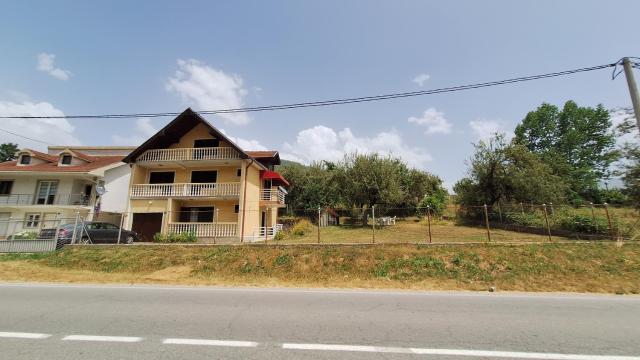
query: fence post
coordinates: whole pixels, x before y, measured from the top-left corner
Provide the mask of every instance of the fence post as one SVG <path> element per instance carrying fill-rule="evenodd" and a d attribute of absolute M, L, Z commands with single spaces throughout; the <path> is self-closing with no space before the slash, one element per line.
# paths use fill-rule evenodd
<path fill-rule="evenodd" d="M 428 229 L 429 243 L 432 243 L 431 223 L 430 207 L 428 204 L 427 209 L 427 215 Z"/>
<path fill-rule="evenodd" d="M 485 203 L 483 207 L 484 208 L 484 212 L 485 218 L 486 226 L 488 241 L 491 242 L 491 237 L 489 221 L 488 214 L 488 207 Z"/>
<path fill-rule="evenodd" d="M 554 214 L 554 209 L 553 204 L 554 203 L 550 202 L 550 214 L 553 218 Z"/>
<path fill-rule="evenodd" d="M 321 207 L 319 206 L 317 210 L 318 212 L 318 219 L 317 236 L 317 242 L 319 245 L 320 241 L 320 230 L 321 212 Z"/>
<path fill-rule="evenodd" d="M 503 223 L 503 221 L 501 209 L 500 203 L 497 204 L 498 208 L 499 218 L 500 223 Z"/>
<path fill-rule="evenodd" d="M 12 224 L 14 224 L 13 217 L 11 216 L 9 216 L 8 220 L 7 229 L 6 240 L 12 240 L 13 236 L 13 234 L 15 231 L 15 224 L 13 227 Z"/>
<path fill-rule="evenodd" d="M 553 241 L 552 240 L 551 238 L 551 234 L 550 227 L 548 217 L 546 204 L 542 203 L 544 215 L 547 231 L 549 242 Z"/>
<path fill-rule="evenodd" d="M 55 221 L 56 225 L 56 228 L 54 238 L 56 243 L 56 247 L 57 247 L 58 239 L 59 238 L 60 224 L 61 220 L 59 218 L 60 213 L 56 213 Z"/>
<path fill-rule="evenodd" d="M 217 206 L 215 209 L 215 220 L 214 225 L 215 223 L 213 230 L 214 230 L 213 243 L 216 244 L 217 242 L 218 231 L 215 229 L 218 227 L 219 219 L 219 209 Z"/>
<path fill-rule="evenodd" d="M 119 228 L 118 233 L 117 245 L 118 244 L 122 243 L 121 242 L 122 227 L 124 222 L 124 214 L 121 214 L 121 219 Z"/>
<path fill-rule="evenodd" d="M 610 216 L 608 209 L 608 205 L 606 202 L 602 205 L 604 205 L 606 215 L 608 223 L 608 227 L 610 235 L 612 240 L 614 240 L 614 236 L 611 219 Z"/>
<path fill-rule="evenodd" d="M 75 244 L 77 233 L 76 235 L 79 218 L 79 211 L 77 211 L 76 214 L 75 218 L 73 231 L 72 235 L 71 244 Z"/>
<path fill-rule="evenodd" d="M 372 208 L 372 243 L 376 244 L 375 243 L 375 223 L 376 225 L 375 216 L 375 205 L 373 205 Z"/>
<path fill-rule="evenodd" d="M 596 231 L 596 234 L 598 231 L 598 225 L 597 223 L 594 209 L 593 202 L 590 202 L 590 205 L 592 217 L 592 221 L 595 227 Z"/>
<path fill-rule="evenodd" d="M 267 225 L 269 217 L 268 215 L 269 211 L 269 207 L 265 208 L 265 221 L 264 225 L 265 239 L 265 244 L 267 244 L 268 240 L 268 227 Z"/>
<path fill-rule="evenodd" d="M 524 203 L 520 202 L 521 212 L 522 216 L 524 216 L 524 209 L 523 204 Z"/>

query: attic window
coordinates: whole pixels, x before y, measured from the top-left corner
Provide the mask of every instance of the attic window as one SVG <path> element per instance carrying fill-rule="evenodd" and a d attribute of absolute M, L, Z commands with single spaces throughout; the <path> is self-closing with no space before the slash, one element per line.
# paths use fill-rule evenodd
<path fill-rule="evenodd" d="M 61 159 L 61 164 L 64 165 L 70 165 L 72 161 L 72 156 L 70 155 L 63 155 Z"/>
<path fill-rule="evenodd" d="M 20 157 L 20 164 L 23 165 L 29 165 L 31 161 L 31 156 L 25 154 Z"/>

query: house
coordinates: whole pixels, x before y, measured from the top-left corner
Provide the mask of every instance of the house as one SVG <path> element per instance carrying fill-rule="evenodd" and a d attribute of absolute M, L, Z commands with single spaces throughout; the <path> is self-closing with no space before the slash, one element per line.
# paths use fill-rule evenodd
<path fill-rule="evenodd" d="M 339 214 L 332 208 L 328 207 L 324 209 L 323 208 L 320 214 L 319 221 L 320 227 L 335 226 L 340 225 L 339 221 L 340 217 Z"/>
<path fill-rule="evenodd" d="M 191 232 L 201 239 L 223 239 L 237 241 L 255 241 L 274 236 L 278 228 L 278 208 L 285 207 L 285 201 L 287 181 L 278 173 L 274 171 L 274 166 L 280 164 L 278 151 L 245 151 L 194 111 L 187 109 L 131 153 L 123 160 L 131 165 L 131 177 L 126 227 L 137 232 L 143 240 L 150 241 L 157 232 L 165 234 Z"/>
<path fill-rule="evenodd" d="M 45 227 L 54 227 L 58 224 L 74 222 L 77 215 L 86 220 L 98 220 L 119 224 L 122 213 L 126 208 L 130 169 L 122 160 L 134 147 L 76 147 L 50 146 L 47 153 L 29 149 L 22 149 L 16 153 L 16 161 L 0 162 L 0 239 L 21 231 L 36 232 Z"/>

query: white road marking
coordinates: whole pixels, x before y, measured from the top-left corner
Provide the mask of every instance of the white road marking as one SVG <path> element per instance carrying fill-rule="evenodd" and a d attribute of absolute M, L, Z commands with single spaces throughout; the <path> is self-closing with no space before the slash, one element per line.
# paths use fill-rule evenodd
<path fill-rule="evenodd" d="M 85 341 L 108 342 L 129 342 L 127 343 L 139 342 L 144 339 L 140 337 L 132 337 L 110 336 L 104 336 L 82 335 L 68 335 L 61 340 L 66 341 Z"/>
<path fill-rule="evenodd" d="M 577 354 L 569 354 L 526 352 L 495 351 L 483 350 L 443 349 L 415 348 L 383 347 L 376 346 L 356 345 L 320 344 L 285 343 L 281 345 L 283 349 L 298 350 L 340 351 L 353 352 L 390 353 L 406 354 L 427 355 L 457 356 L 476 357 L 503 358 L 534 359 L 543 360 L 640 360 L 638 356 L 587 355 Z"/>
<path fill-rule="evenodd" d="M 51 335 L 47 334 L 37 333 L 13 332 L 0 332 L 0 338 L 13 338 L 34 339 L 45 339 L 50 337 Z"/>
<path fill-rule="evenodd" d="M 220 340 L 198 339 L 168 338 L 170 339 L 164 339 L 163 344 L 191 345 L 217 346 L 228 347 L 258 347 L 258 342 L 242 341 Z"/>

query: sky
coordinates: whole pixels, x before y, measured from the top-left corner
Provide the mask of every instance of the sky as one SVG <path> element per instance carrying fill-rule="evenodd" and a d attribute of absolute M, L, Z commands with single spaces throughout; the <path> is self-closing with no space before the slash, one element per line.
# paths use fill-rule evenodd
<path fill-rule="evenodd" d="M 119 113 L 179 112 L 185 109 L 204 110 L 258 106 L 422 90 L 560 71 L 615 62 L 623 56 L 640 56 L 636 16 L 640 11 L 640 1 L 563 1 L 367 1 L 326 0 L 320 1 L 3 1 L 0 20 L 0 115 L 66 115 Z M 623 76 L 612 81 L 610 69 L 564 77 L 460 92 L 340 106 L 212 116 L 205 117 L 247 150 L 273 149 L 280 151 L 281 157 L 305 163 L 321 160 L 338 160 L 350 152 L 389 154 L 441 177 L 448 188 L 465 175 L 473 144 L 497 131 L 510 133 L 526 114 L 544 102 L 560 105 L 571 99 L 583 106 L 628 107 L 631 103 Z M 48 143 L 59 145 L 139 145 L 172 118 L 134 119 L 0 120 L 0 142 L 16 142 L 22 147 L 45 149 Z M 5 132 L 7 130 L 39 141 L 32 141 Z"/>

